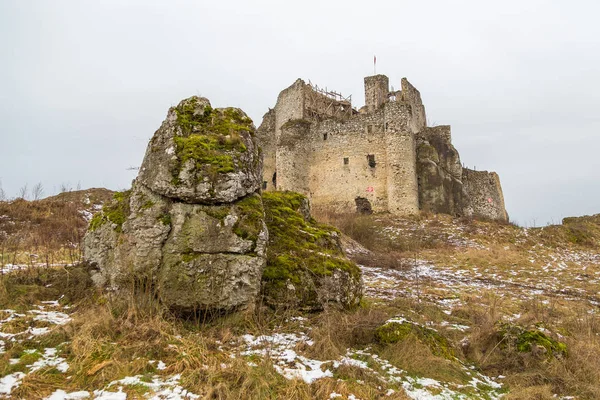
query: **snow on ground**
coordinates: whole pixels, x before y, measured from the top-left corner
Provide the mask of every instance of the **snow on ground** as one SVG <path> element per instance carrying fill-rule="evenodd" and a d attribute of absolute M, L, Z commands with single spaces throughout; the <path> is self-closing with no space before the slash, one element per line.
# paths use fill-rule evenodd
<path fill-rule="evenodd" d="M 148 391 L 143 395 L 145 399 L 156 400 L 193 400 L 201 397 L 184 389 L 179 385 L 181 375 L 175 375 L 166 378 L 155 376 L 149 382 L 141 376 L 126 377 L 110 383 L 103 389 L 95 390 L 91 393 L 87 391 L 80 391 L 68 393 L 60 389 L 51 394 L 46 400 L 76 400 L 81 399 L 110 400 L 126 400 L 128 397 L 124 389 L 128 386 L 143 387 Z"/>
<path fill-rule="evenodd" d="M 404 371 L 394 366 L 388 361 L 371 352 L 371 348 L 361 349 L 349 349 L 345 355 L 335 360 L 317 360 L 298 354 L 296 350 L 298 345 L 313 346 L 309 333 L 310 329 L 301 326 L 300 331 L 292 333 L 275 333 L 260 336 L 244 335 L 241 339 L 242 349 L 238 356 L 247 357 L 257 356 L 270 358 L 273 362 L 277 372 L 288 379 L 300 379 L 309 384 L 318 379 L 334 376 L 335 370 L 344 365 L 360 368 L 366 370 L 375 376 L 384 384 L 401 386 L 412 399 L 429 399 L 436 400 L 473 398 L 466 393 L 484 394 L 490 399 L 499 399 L 501 385 L 490 378 L 476 372 L 467 366 L 463 365 L 464 372 L 473 378 L 468 384 L 460 385 L 455 383 L 441 382 L 428 378 L 410 376 Z M 387 322 L 407 322 L 414 323 L 402 317 L 397 317 Z M 329 398 L 336 398 L 339 394 L 332 392 Z M 257 366 L 253 361 L 248 361 L 249 366 Z M 387 394 L 391 396 L 394 392 L 392 388 Z M 456 363 L 463 364 L 457 358 Z"/>
<path fill-rule="evenodd" d="M 26 339 L 45 334 L 49 332 L 56 326 L 64 325 L 70 321 L 70 307 L 61 305 L 59 300 L 44 301 L 23 313 L 19 313 L 14 310 L 0 310 L 0 354 L 4 352 L 5 340 L 19 343 Z M 127 395 L 123 390 L 132 385 L 145 387 L 147 391 L 144 396 L 148 399 L 159 400 L 178 400 L 197 399 L 199 396 L 189 392 L 179 385 L 180 376 L 161 377 L 155 374 L 149 382 L 140 376 L 127 377 L 109 384 L 104 388 L 98 389 L 92 392 L 84 391 L 67 392 L 63 390 L 57 390 L 46 398 L 50 400 L 73 400 L 86 399 L 109 400 L 127 400 Z M 45 369 L 54 369 L 58 373 L 65 374 L 69 372 L 69 366 L 67 360 L 60 356 L 60 346 L 56 348 L 46 348 L 41 351 L 36 349 L 24 349 L 23 356 L 37 356 L 36 360 L 25 366 L 26 372 L 15 372 L 0 378 L 0 398 L 11 398 L 10 393 L 20 385 L 22 381 L 28 374 Z M 13 323 L 25 321 L 32 325 L 22 331 L 15 333 L 3 332 L 8 325 Z M 167 366 L 162 360 L 152 362 L 159 371 L 165 370 Z M 20 363 L 21 359 L 11 359 L 10 364 L 14 365 Z M 41 324 L 45 326 L 35 326 Z"/>
<path fill-rule="evenodd" d="M 492 267 L 483 268 L 473 267 L 462 267 L 458 265 L 437 265 L 425 260 L 413 260 L 400 269 L 396 269 L 361 266 L 365 287 L 364 292 L 367 297 L 386 301 L 390 301 L 400 297 L 416 297 L 433 302 L 449 312 L 461 303 L 456 297 L 456 293 L 479 293 L 482 289 L 492 290 L 500 295 L 506 295 L 523 300 L 539 299 L 542 295 L 563 298 L 567 300 L 584 299 L 592 306 L 600 305 L 600 293 L 597 288 L 600 278 L 600 256 L 591 252 L 562 250 L 545 256 L 546 264 L 540 268 L 516 265 L 511 270 L 503 270 Z M 532 258 L 531 263 L 537 263 L 541 260 Z"/>

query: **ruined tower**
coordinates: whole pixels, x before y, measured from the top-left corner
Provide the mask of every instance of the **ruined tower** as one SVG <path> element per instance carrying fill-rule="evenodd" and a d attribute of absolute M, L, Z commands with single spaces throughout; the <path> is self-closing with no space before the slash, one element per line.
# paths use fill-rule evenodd
<path fill-rule="evenodd" d="M 367 108 L 368 112 L 372 112 L 376 110 L 388 100 L 389 88 L 389 78 L 384 75 L 375 75 L 364 78 L 365 100 L 365 105 Z"/>

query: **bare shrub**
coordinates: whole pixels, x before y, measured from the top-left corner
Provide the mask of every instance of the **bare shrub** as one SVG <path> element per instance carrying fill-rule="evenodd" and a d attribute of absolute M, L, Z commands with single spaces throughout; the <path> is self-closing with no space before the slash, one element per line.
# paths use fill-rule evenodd
<path fill-rule="evenodd" d="M 26 199 L 28 195 L 28 185 L 27 183 L 19 189 L 19 193 L 18 198 L 22 199 Z"/>
<path fill-rule="evenodd" d="M 33 186 L 32 191 L 32 196 L 33 200 L 37 201 L 37 200 L 41 199 L 44 193 L 44 189 L 42 184 L 43 183 L 39 182 Z"/>

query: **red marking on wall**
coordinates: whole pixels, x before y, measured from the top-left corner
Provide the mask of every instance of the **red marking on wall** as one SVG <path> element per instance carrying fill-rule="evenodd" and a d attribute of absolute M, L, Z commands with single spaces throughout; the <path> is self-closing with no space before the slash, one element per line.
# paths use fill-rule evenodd
<path fill-rule="evenodd" d="M 366 191 L 369 192 L 374 192 L 374 188 L 372 187 L 367 187 Z"/>
<path fill-rule="evenodd" d="M 488 198 L 487 201 L 488 199 L 488 203 L 493 203 L 493 202 L 492 198 Z"/>

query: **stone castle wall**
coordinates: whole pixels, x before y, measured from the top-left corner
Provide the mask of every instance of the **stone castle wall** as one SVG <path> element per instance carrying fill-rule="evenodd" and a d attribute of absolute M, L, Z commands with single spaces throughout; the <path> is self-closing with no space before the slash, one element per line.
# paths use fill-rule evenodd
<path fill-rule="evenodd" d="M 427 127 L 425 109 L 421 99 L 420 93 L 406 78 L 402 78 L 401 83 L 402 90 L 401 95 L 401 99 L 396 98 L 396 101 L 401 101 L 411 106 L 411 115 L 413 117 L 409 120 L 411 129 L 414 134 Z"/>
<path fill-rule="evenodd" d="M 328 119 L 324 121 L 290 119 L 279 128 L 279 136 L 275 153 L 278 190 L 296 190 L 308 196 L 314 208 L 330 208 L 336 211 L 355 210 L 357 197 L 369 200 L 374 211 L 389 211 L 399 214 L 410 214 L 418 211 L 418 187 L 416 177 L 416 163 L 414 135 L 408 122 L 412 117 L 412 107 L 401 102 L 387 102 L 374 112 L 355 115 L 345 120 Z M 295 96 L 290 96 L 291 91 L 287 90 L 284 97 L 279 98 L 286 102 L 281 106 L 287 115 L 299 115 L 299 113 L 290 113 L 288 99 L 292 98 L 292 105 L 297 104 Z M 272 173 L 268 171 L 270 162 L 265 162 L 266 178 Z M 274 187 L 267 182 L 267 191 Z M 275 109 L 280 110 L 279 102 Z M 297 91 L 306 90 L 298 87 Z"/>
<path fill-rule="evenodd" d="M 463 167 L 462 179 L 466 195 L 468 199 L 467 211 L 466 215 L 476 217 L 480 217 L 508 221 L 508 215 L 505 209 L 504 199 L 498 174 L 494 172 L 482 171 L 474 171 Z"/>
<path fill-rule="evenodd" d="M 365 92 L 366 106 L 359 111 L 342 112 L 344 105 L 314 91 L 311 86 L 299 80 L 280 93 L 275 108 L 267 113 L 257 133 L 264 150 L 264 173 L 263 190 L 292 190 L 301 192 L 309 198 L 314 208 L 348 212 L 356 209 L 356 200 L 368 201 L 374 211 L 387 211 L 400 215 L 413 214 L 421 209 L 458 215 L 473 215 L 499 219 L 507 219 L 499 179 L 485 179 L 476 174 L 465 173 L 470 184 L 463 185 L 463 172 L 458 153 L 451 143 L 450 126 L 427 127 L 425 110 L 419 91 L 403 77 L 400 91 L 389 92 L 387 76 L 377 75 L 365 78 Z"/>
<path fill-rule="evenodd" d="M 309 196 L 315 209 L 329 208 L 340 213 L 356 210 L 355 198 L 363 198 L 369 201 L 374 211 L 386 211 L 388 207 L 387 178 L 389 167 L 386 149 L 386 140 L 384 131 L 383 112 L 373 114 L 358 116 L 346 122 L 328 121 L 313 124 L 311 169 L 309 170 L 310 188 Z"/>

